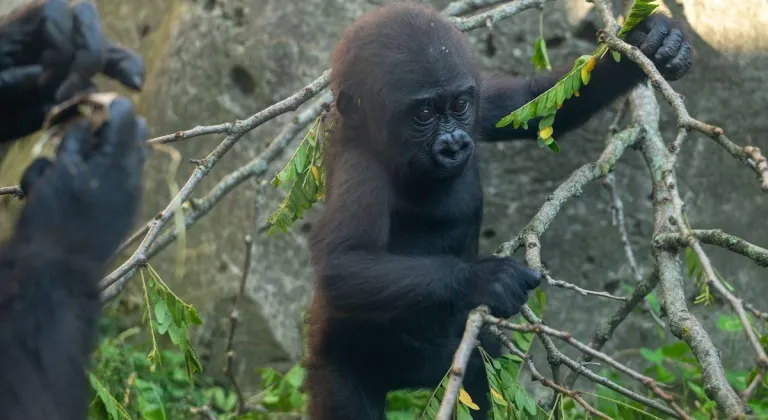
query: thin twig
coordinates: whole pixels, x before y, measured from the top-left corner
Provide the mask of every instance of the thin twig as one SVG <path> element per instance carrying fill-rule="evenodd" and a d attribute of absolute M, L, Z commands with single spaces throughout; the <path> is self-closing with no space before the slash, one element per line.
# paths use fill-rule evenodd
<path fill-rule="evenodd" d="M 239 314 L 238 307 L 245 294 L 246 286 L 250 271 L 253 251 L 253 240 L 252 233 L 260 219 L 261 210 L 262 205 L 256 205 L 253 221 L 253 225 L 244 239 L 244 260 L 240 283 L 238 291 L 233 303 L 229 318 L 230 322 L 230 328 L 227 341 L 225 353 L 226 362 L 224 367 L 223 374 L 228 377 L 237 395 L 238 401 L 237 413 L 239 414 L 243 412 L 245 405 L 245 399 L 237 381 L 233 366 L 235 353 L 233 347 L 236 328 L 239 321 Z M 258 195 L 263 198 L 263 192 Z"/>
<path fill-rule="evenodd" d="M 636 381 L 641 383 L 660 398 L 668 403 L 682 419 L 691 419 L 675 402 L 673 396 L 662 389 L 655 380 L 636 371 L 619 362 L 607 355 L 573 338 L 570 333 L 554 329 L 542 324 L 531 324 L 527 325 L 515 324 L 505 320 L 488 315 L 484 315 L 483 319 L 485 323 L 498 326 L 498 327 L 524 333 L 528 332 L 540 333 L 561 339 L 583 353 L 587 354 L 602 361 L 618 371 L 627 375 Z"/>
<path fill-rule="evenodd" d="M 477 338 L 483 325 L 483 312 L 487 313 L 487 308 L 482 306 L 470 313 L 466 322 L 465 332 L 459 345 L 455 353 L 453 362 L 450 370 L 448 382 L 445 388 L 445 393 L 435 420 L 451 420 L 453 412 L 466 369 L 472 353 L 476 346 Z"/>
<path fill-rule="evenodd" d="M 612 204 L 614 225 L 618 226 L 624 248 L 625 254 L 632 270 L 636 283 L 642 282 L 643 276 L 642 269 L 638 264 L 635 257 L 629 237 L 626 221 L 623 209 L 623 203 L 616 190 L 614 173 L 608 173 L 601 184 L 608 190 Z M 648 313 L 652 319 L 660 328 L 665 329 L 666 325 L 653 310 L 645 297 L 644 298 L 641 306 L 644 312 Z"/>
<path fill-rule="evenodd" d="M 12 195 L 17 198 L 21 198 L 24 194 L 19 185 L 16 186 L 0 187 L 0 195 Z"/>
<path fill-rule="evenodd" d="M 554 279 L 548 275 L 546 275 L 546 279 L 549 285 L 557 287 L 564 289 L 572 290 L 584 296 L 588 296 L 588 295 L 607 298 L 615 300 L 624 301 L 628 300 L 624 297 L 616 296 L 606 292 L 601 292 L 584 289 L 571 283 L 566 282 L 561 280 Z"/>
<path fill-rule="evenodd" d="M 717 246 L 749 258 L 761 267 L 768 267 L 768 249 L 755 245 L 741 238 L 727 233 L 720 229 L 695 229 L 690 233 L 698 240 L 703 243 Z M 683 248 L 687 246 L 688 242 L 683 236 L 678 233 L 666 233 L 655 236 L 653 240 L 653 246 L 669 248 Z"/>
<path fill-rule="evenodd" d="M 313 97 L 327 86 L 329 81 L 329 72 L 326 71 L 323 75 L 293 95 L 265 109 L 242 121 L 236 121 L 228 136 L 205 158 L 200 161 L 189 179 L 163 211 L 158 214 L 148 231 L 146 236 L 132 256 L 113 272 L 103 279 L 99 285 L 100 289 L 104 290 L 116 282 L 130 270 L 136 267 L 140 258 L 144 258 L 149 248 L 158 236 L 161 230 L 181 205 L 188 199 L 192 192 L 200 182 L 210 171 L 227 151 L 245 134 L 262 124 L 284 113 L 295 110 L 302 104 Z"/>
<path fill-rule="evenodd" d="M 681 268 L 677 250 L 671 251 L 665 248 L 653 247 L 652 250 L 658 266 L 660 279 L 660 294 L 662 307 L 667 317 L 670 330 L 674 336 L 686 342 L 696 358 L 701 368 L 705 391 L 729 417 L 743 418 L 742 403 L 726 379 L 718 351 L 703 326 L 689 311 L 686 304 Z M 650 88 L 644 85 L 637 88 L 631 93 L 632 109 L 634 120 L 645 127 L 646 131 L 641 150 L 647 162 L 653 186 L 654 236 L 677 231 L 669 221 L 674 218 L 674 209 L 665 184 L 663 173 L 668 162 L 669 156 L 658 129 L 659 107 Z"/>
<path fill-rule="evenodd" d="M 223 177 L 202 199 L 189 199 L 190 209 L 185 216 L 184 229 L 187 229 L 210 212 L 220 201 L 238 186 L 247 180 L 265 174 L 269 166 L 296 137 L 296 135 L 320 115 L 324 103 L 331 99 L 331 94 L 327 92 L 318 98 L 309 106 L 295 117 L 256 158 Z M 151 258 L 166 247 L 175 241 L 180 232 L 178 228 L 165 233 L 158 238 L 147 253 L 145 258 Z M 108 302 L 119 294 L 136 271 L 132 269 L 112 286 L 102 292 L 102 302 Z M 133 236 L 141 236 L 137 234 L 148 229 L 154 221 L 150 221 Z M 128 247 L 128 241 L 122 247 Z M 266 231 L 266 225 L 262 230 Z"/>
<path fill-rule="evenodd" d="M 618 327 L 635 308 L 641 302 L 650 294 L 657 285 L 659 281 L 659 276 L 658 271 L 654 266 L 654 269 L 648 277 L 639 283 L 626 303 L 616 310 L 613 314 L 598 325 L 593 336 L 588 345 L 595 350 L 601 350 L 612 336 L 614 332 Z M 564 383 L 568 388 L 573 387 L 579 376 L 575 372 L 571 372 L 566 377 Z M 593 359 L 588 355 L 583 355 L 579 360 L 580 365 L 588 363 Z"/>
<path fill-rule="evenodd" d="M 443 14 L 447 16 L 457 16 L 467 14 L 467 13 L 504 2 L 509 0 L 461 0 L 452 2 L 445 7 L 441 12 Z"/>
<path fill-rule="evenodd" d="M 534 379 L 543 385 L 552 389 L 555 393 L 565 395 L 573 399 L 585 409 L 585 411 L 601 418 L 606 419 L 613 419 L 589 405 L 580 395 L 580 391 L 570 390 L 553 382 L 542 375 L 536 368 L 534 364 L 532 355 L 524 353 L 514 345 L 499 327 L 492 325 L 488 329 L 503 345 L 509 349 L 511 353 L 519 357 L 525 361 Z"/>
<path fill-rule="evenodd" d="M 696 130 L 708 136 L 735 158 L 752 169 L 762 179 L 761 188 L 768 193 L 768 164 L 757 149 L 753 146 L 742 147 L 730 140 L 724 133 L 724 129 L 697 120 L 690 116 L 683 102 L 682 96 L 675 91 L 658 71 L 652 61 L 637 48 L 623 41 L 617 36 L 618 26 L 611 11 L 611 6 L 607 0 L 594 0 L 595 7 L 607 28 L 600 33 L 599 41 L 605 43 L 610 49 L 621 53 L 637 64 L 647 75 L 652 86 L 662 95 L 672 108 L 677 118 L 679 129 L 677 139 L 670 147 L 671 155 L 671 167 L 675 166 L 675 160 L 681 144 L 687 135 L 688 130 Z"/>
<path fill-rule="evenodd" d="M 610 142 L 596 162 L 586 164 L 573 172 L 551 195 L 547 197 L 547 201 L 527 225 L 513 240 L 503 243 L 496 252 L 498 255 L 507 256 L 511 255 L 524 245 L 524 234 L 532 231 L 538 238 L 545 232 L 560 210 L 570 199 L 581 195 L 584 186 L 593 181 L 598 179 L 611 170 L 622 155 L 627 147 L 635 143 L 642 133 L 642 129 L 638 127 L 630 127 L 617 134 Z"/>
<path fill-rule="evenodd" d="M 499 21 L 506 19 L 523 11 L 535 8 L 541 9 L 546 4 L 555 0 L 516 0 L 518 1 L 509 2 L 473 16 L 469 17 L 450 18 L 462 31 L 466 31 L 483 27 L 491 27 Z"/>

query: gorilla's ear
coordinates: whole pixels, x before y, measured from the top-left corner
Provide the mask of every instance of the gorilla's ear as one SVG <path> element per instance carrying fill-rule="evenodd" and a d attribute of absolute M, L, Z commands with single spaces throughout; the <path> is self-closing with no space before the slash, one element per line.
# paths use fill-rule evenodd
<path fill-rule="evenodd" d="M 336 107 L 338 111 L 345 120 L 352 121 L 358 120 L 362 115 L 362 109 L 360 105 L 360 99 L 345 91 L 341 91 L 337 96 L 336 101 Z"/>

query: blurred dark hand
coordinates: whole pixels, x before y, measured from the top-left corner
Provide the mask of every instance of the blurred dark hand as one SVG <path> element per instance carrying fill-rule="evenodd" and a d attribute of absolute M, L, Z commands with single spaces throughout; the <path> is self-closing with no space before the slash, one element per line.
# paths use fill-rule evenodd
<path fill-rule="evenodd" d="M 109 120 L 93 134 L 86 119 L 71 124 L 59 144 L 55 160 L 37 158 L 26 170 L 20 183 L 27 200 L 16 229 L 16 240 L 22 244 L 26 241 L 41 241 L 45 237 L 49 247 L 65 250 L 65 254 L 85 257 L 100 264 L 108 260 L 132 227 L 140 204 L 142 172 L 146 154 L 145 141 L 148 137 L 146 121 L 135 113 L 132 103 L 126 97 L 120 97 L 111 102 Z"/>
<path fill-rule="evenodd" d="M 0 19 L 0 142 L 7 142 L 27 135 L 41 128 L 46 113 L 54 106 L 78 93 L 93 91 L 92 78 L 98 73 L 102 73 L 131 89 L 140 90 L 145 78 L 145 66 L 140 57 L 130 50 L 119 47 L 102 35 L 98 13 L 94 5 L 89 2 L 81 2 L 70 6 L 67 0 L 32 0 Z"/>

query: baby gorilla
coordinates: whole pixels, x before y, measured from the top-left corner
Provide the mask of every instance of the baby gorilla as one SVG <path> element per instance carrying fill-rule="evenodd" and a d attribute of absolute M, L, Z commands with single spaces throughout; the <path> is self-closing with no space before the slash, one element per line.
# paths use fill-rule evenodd
<path fill-rule="evenodd" d="M 483 212 L 483 198 L 474 148 L 476 139 L 490 141 L 536 137 L 537 120 L 529 123 L 530 130 L 493 127 L 499 119 L 552 86 L 571 66 L 533 78 L 497 77 L 483 80 L 464 34 L 429 7 L 410 3 L 393 3 L 359 19 L 346 30 L 333 56 L 331 86 L 336 98 L 333 117 L 337 123 L 326 153 L 327 184 L 326 207 L 311 236 L 311 256 L 318 283 L 310 313 L 310 351 L 307 361 L 310 416 L 313 420 L 383 420 L 388 390 L 435 387 L 449 368 L 470 311 L 482 303 L 488 305 L 494 315 L 505 318 L 516 314 L 541 276 L 512 259 L 478 256 L 479 231 Z M 567 100 L 557 115 L 556 131 L 562 133 L 579 125 L 645 78 L 635 64 L 625 58 L 618 64 L 609 57 L 597 63 L 590 85 L 582 88 L 580 96 Z M 691 47 L 667 17 L 660 15 L 648 19 L 628 36 L 671 79 L 681 77 L 691 66 Z M 481 409 L 472 413 L 476 419 L 485 419 L 490 405 L 487 382 L 479 352 L 473 354 L 463 384 Z M 500 355 L 500 344 L 485 331 L 480 337 L 482 345 L 493 357 Z"/>

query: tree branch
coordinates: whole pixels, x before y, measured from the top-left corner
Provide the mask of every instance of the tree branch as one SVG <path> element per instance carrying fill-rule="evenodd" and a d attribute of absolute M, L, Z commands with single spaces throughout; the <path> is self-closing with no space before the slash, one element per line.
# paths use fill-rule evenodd
<path fill-rule="evenodd" d="M 768 267 L 768 250 L 753 244 L 745 240 L 727 233 L 720 229 L 710 229 L 706 230 L 696 229 L 690 233 L 698 240 L 703 243 L 717 246 L 731 251 L 746 257 L 752 260 L 758 265 L 762 267 Z M 653 240 L 654 246 L 673 249 L 688 247 L 688 241 L 681 235 L 677 233 L 658 234 Z"/>
<path fill-rule="evenodd" d="M 617 134 L 610 142 L 596 162 L 586 164 L 575 171 L 548 197 L 547 201 L 528 224 L 513 240 L 503 243 L 496 251 L 497 255 L 507 256 L 511 255 L 524 245 L 524 234 L 530 232 L 539 237 L 545 232 L 560 210 L 570 199 L 581 195 L 583 187 L 607 173 L 613 168 L 628 146 L 634 144 L 642 134 L 642 130 L 638 127 L 630 127 Z"/>
<path fill-rule="evenodd" d="M 16 186 L 2 187 L 0 187 L 0 195 L 12 195 L 17 198 L 19 198 L 23 196 L 24 195 L 19 185 Z"/>

